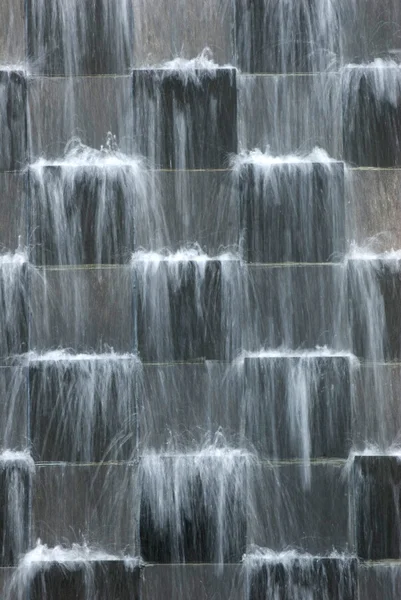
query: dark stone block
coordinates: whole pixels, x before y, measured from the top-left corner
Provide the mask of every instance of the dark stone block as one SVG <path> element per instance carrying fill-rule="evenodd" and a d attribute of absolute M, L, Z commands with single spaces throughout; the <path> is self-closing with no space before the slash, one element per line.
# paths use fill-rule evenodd
<path fill-rule="evenodd" d="M 0 71 L 0 170 L 4 171 L 9 170 L 19 170 L 25 167 L 27 159 L 27 121 L 26 112 L 27 86 L 25 73 L 17 71 Z"/>
<path fill-rule="evenodd" d="M 98 166 L 48 166 L 41 169 L 31 169 L 29 178 L 31 190 L 31 218 L 30 231 L 31 261 L 38 265 L 110 264 L 126 262 L 126 256 L 134 250 L 134 209 L 137 199 L 136 176 L 129 167 L 100 165 Z"/>
<path fill-rule="evenodd" d="M 270 166 L 246 165 L 242 168 L 239 177 L 241 217 L 245 258 L 250 262 L 274 263 L 289 262 L 325 262 L 331 259 L 335 253 L 345 252 L 345 212 L 344 189 L 344 163 L 309 163 L 275 164 Z"/>
<path fill-rule="evenodd" d="M 205 265 L 199 265 L 197 261 L 171 262 L 162 260 L 156 268 L 139 260 L 135 268 L 137 295 L 136 309 L 137 347 L 143 361 L 168 361 L 189 360 L 198 358 L 217 359 L 227 359 L 226 350 L 229 345 L 228 339 L 233 322 L 227 323 L 223 312 L 230 310 L 229 297 L 224 307 L 224 276 L 222 271 L 227 265 L 222 266 L 222 260 L 207 260 Z M 230 261 L 235 269 L 235 261 Z"/>
<path fill-rule="evenodd" d="M 140 478 L 141 493 L 140 510 L 140 538 L 141 556 L 146 562 L 167 563 L 233 563 L 240 562 L 246 546 L 246 488 L 245 467 L 239 458 L 236 467 L 236 471 L 227 476 L 221 461 L 217 458 L 203 458 L 195 456 L 161 457 L 161 472 L 147 473 Z M 160 496 L 169 505 L 161 509 L 159 501 Z M 180 462 L 175 464 L 177 457 Z"/>
<path fill-rule="evenodd" d="M 30 421 L 32 452 L 38 461 L 85 462 L 99 462 L 103 460 L 130 459 L 136 447 L 137 427 L 136 418 L 138 392 L 141 380 L 141 365 L 137 359 L 119 358 L 115 356 L 88 355 L 77 360 L 71 354 L 55 360 L 50 357 L 46 360 L 31 360 L 29 369 Z"/>
<path fill-rule="evenodd" d="M 348 265 L 349 314 L 353 351 L 358 357 L 376 361 L 398 360 L 401 356 L 401 312 L 399 308 L 401 297 L 401 269 L 399 260 L 384 260 L 379 258 L 349 260 Z"/>
<path fill-rule="evenodd" d="M 244 372 L 245 438 L 249 440 L 265 455 L 272 458 L 297 458 L 307 460 L 318 457 L 347 457 L 351 443 L 351 360 L 347 357 L 319 357 L 306 355 L 303 357 L 245 358 Z"/>
<path fill-rule="evenodd" d="M 344 69 L 342 85 L 343 103 L 343 136 L 344 158 L 347 162 L 360 166 L 368 166 L 386 168 L 401 166 L 401 73 L 400 69 L 377 65 L 370 65 Z"/>
<path fill-rule="evenodd" d="M 65 600 L 86 600 L 91 597 L 97 600 L 108 600 L 112 599 L 127 600 L 140 600 L 140 571 L 139 567 L 126 566 L 122 560 L 107 560 L 102 561 L 72 562 L 43 564 L 43 569 L 36 573 L 29 587 L 29 597 L 33 600 L 57 600 L 61 598 Z"/>
<path fill-rule="evenodd" d="M 28 294 L 29 270 L 28 265 L 24 260 L 22 255 L 14 254 L 0 256 L 0 360 L 3 361 L 9 358 L 13 355 L 27 351 L 28 347 L 28 321 L 29 317 Z"/>
<path fill-rule="evenodd" d="M 357 554 L 360 558 L 369 560 L 399 559 L 401 555 L 400 511 L 401 501 L 399 492 L 401 481 L 401 463 L 398 456 L 380 456 L 356 455 L 353 462 L 351 481 L 352 488 L 351 521 L 353 523 L 356 549 Z"/>
<path fill-rule="evenodd" d="M 27 0 L 27 31 L 28 55 L 32 59 L 34 71 L 49 76 L 120 74 L 126 73 L 131 65 L 133 49 L 133 6 L 130 2 L 103 0 L 74 0 L 66 3 L 62 0 L 54 0 L 50 5 L 44 0 Z"/>
<path fill-rule="evenodd" d="M 242 71 L 254 73 L 283 73 L 325 71 L 339 51 L 340 45 L 340 33 L 339 24 L 340 14 L 338 2 L 327 0 L 322 8 L 323 0 L 302 0 L 294 4 L 279 0 L 236 0 L 235 22 L 238 62 Z"/>
<path fill-rule="evenodd" d="M 17 565 L 21 553 L 27 552 L 30 540 L 29 523 L 29 515 L 31 484 L 30 466 L 23 461 L 13 460 L 3 460 L 0 454 L 0 567 Z"/>
<path fill-rule="evenodd" d="M 227 165 L 229 154 L 237 151 L 237 104 L 236 69 L 216 68 L 215 72 L 206 70 L 198 70 L 194 76 L 178 71 L 169 71 L 161 69 L 133 69 L 134 116 L 134 133 L 136 137 L 137 151 L 148 158 L 158 167 L 170 169 L 181 169 L 222 168 Z"/>
<path fill-rule="evenodd" d="M 284 559 L 286 562 L 274 561 L 261 563 L 252 567 L 248 583 L 248 600 L 264 600 L 272 598 L 279 600 L 290 600 L 296 599 L 320 600 L 325 597 L 334 600 L 357 600 L 358 594 L 357 574 L 358 564 L 356 559 L 326 558 L 309 557 L 305 558 Z"/>

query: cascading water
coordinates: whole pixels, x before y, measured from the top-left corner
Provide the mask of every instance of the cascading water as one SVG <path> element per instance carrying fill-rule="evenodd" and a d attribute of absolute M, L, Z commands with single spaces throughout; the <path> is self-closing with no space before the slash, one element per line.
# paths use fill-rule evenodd
<path fill-rule="evenodd" d="M 98 151 L 85 146 L 76 139 L 68 146 L 63 160 L 49 161 L 41 159 L 29 167 L 29 180 L 31 188 L 32 209 L 31 226 L 33 237 L 30 241 L 32 262 L 40 265 L 113 264 L 122 262 L 134 250 L 135 230 L 146 230 L 149 238 L 154 237 L 154 243 L 158 248 L 169 241 L 161 238 L 163 219 L 151 179 L 141 158 L 125 156 L 114 146 L 113 135 L 109 134 L 106 147 Z"/>
<path fill-rule="evenodd" d="M 260 455 L 276 460 L 298 458 L 302 461 L 304 482 L 309 487 L 311 474 L 311 459 L 334 455 L 339 457 L 348 455 L 354 417 L 352 403 L 352 391 L 356 359 L 352 354 L 335 353 L 324 347 L 313 351 L 297 352 L 283 349 L 245 353 L 233 363 L 232 384 L 242 387 L 242 434 L 245 440 L 249 440 L 258 448 Z M 348 404 L 344 403 L 344 398 L 348 398 Z"/>
<path fill-rule="evenodd" d="M 243 266 L 239 256 L 228 253 L 215 257 L 210 257 L 201 251 L 199 247 L 195 247 L 181 250 L 173 254 L 148 253 L 139 251 L 133 255 L 131 262 L 135 276 L 137 291 L 137 332 L 138 350 L 148 361 L 165 362 L 176 360 L 192 360 L 200 358 L 217 359 L 228 358 L 241 349 L 242 337 L 241 319 L 242 307 L 238 294 L 243 282 Z"/>
<path fill-rule="evenodd" d="M 30 388 L 33 397 L 42 399 L 39 403 L 31 405 L 31 434 L 32 452 L 40 461 L 53 460 L 68 462 L 94 462 L 104 460 L 114 460 L 122 456 L 129 458 L 135 450 L 137 430 L 136 422 L 138 397 L 140 397 L 142 384 L 142 366 L 137 356 L 112 353 L 108 354 L 72 354 L 61 350 L 42 354 L 28 353 L 27 358 Z"/>
<path fill-rule="evenodd" d="M 12 354 L 22 352 L 27 349 L 28 317 L 27 311 L 28 287 L 27 283 L 28 267 L 27 256 L 21 252 L 17 252 L 13 254 L 8 253 L 0 255 L 0 320 L 1 325 L 0 352 L 1 360 L 3 361 Z"/>
<path fill-rule="evenodd" d="M 221 565 L 226 562 L 238 562 L 245 550 L 246 542 L 247 513 L 252 507 L 252 497 L 249 491 L 249 481 L 255 457 L 248 452 L 228 447 L 220 435 L 213 443 L 193 452 L 182 453 L 169 446 L 164 453 L 145 452 L 140 459 L 138 482 L 140 513 L 140 537 L 142 554 L 149 562 L 211 562 Z"/>
<path fill-rule="evenodd" d="M 335 1 L 331 0 L 177 0 L 172 7 L 164 0 L 26 0 L 4 0 L 0 17 L 0 105 L 0 596 L 8 599 L 238 598 L 249 600 L 371 600 L 399 598 L 401 563 L 400 434 L 401 346 L 400 215 L 401 120 L 400 49 L 401 12 L 396 0 Z"/>

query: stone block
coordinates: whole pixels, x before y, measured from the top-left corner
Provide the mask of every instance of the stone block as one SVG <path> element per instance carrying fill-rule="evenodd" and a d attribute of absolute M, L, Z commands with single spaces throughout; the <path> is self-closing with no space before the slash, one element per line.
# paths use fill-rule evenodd
<path fill-rule="evenodd" d="M 397 559 L 401 558 L 400 505 L 399 489 L 401 478 L 401 465 L 399 457 L 387 455 L 356 455 L 353 462 L 350 482 L 352 495 L 351 510 L 350 516 L 353 527 L 355 547 L 357 555 L 362 559 L 375 561 L 390 559 Z"/>
<path fill-rule="evenodd" d="M 27 84 L 25 72 L 20 71 L 0 70 L 0 171 L 22 170 L 25 166 L 28 158 L 27 149 Z"/>
<path fill-rule="evenodd" d="M 401 165 L 401 70 L 394 62 L 388 63 L 378 61 L 365 65 L 352 65 L 343 69 L 342 76 L 343 130 L 343 138 L 344 158 L 346 162 L 359 166 L 368 166 L 382 168 L 390 168 Z"/>
<path fill-rule="evenodd" d="M 398 308 L 401 296 L 401 272 L 399 260 L 390 258 L 386 259 L 384 255 L 372 256 L 372 258 L 348 260 L 348 270 L 349 316 L 352 347 L 355 354 L 359 357 L 380 362 L 399 359 L 401 355 L 401 314 Z"/>
<path fill-rule="evenodd" d="M 238 284 L 237 278 L 240 261 L 221 261 L 217 259 L 210 259 L 203 263 L 195 260 L 179 261 L 160 260 L 157 265 L 140 260 L 134 262 L 134 271 L 136 279 L 136 317 L 137 349 L 143 361 L 158 362 L 189 360 L 201 358 L 227 360 L 233 351 L 234 335 L 238 331 L 232 332 L 232 311 L 236 309 L 231 296 L 226 293 L 228 287 Z M 235 293 L 241 293 L 236 288 Z"/>
<path fill-rule="evenodd" d="M 50 7 L 45 0 L 29 0 L 26 7 L 27 21 L 27 38 L 28 54 L 32 61 L 34 70 L 37 74 L 51 76 L 125 74 L 132 65 L 133 43 L 132 29 L 133 25 L 133 4 L 124 0 L 98 0 L 94 2 L 90 0 L 75 0 L 66 3 L 62 0 L 55 0 Z"/>
<path fill-rule="evenodd" d="M 40 600 L 44 598 L 51 600 L 62 598 L 66 600 L 86 600 L 89 596 L 101 600 L 117 599 L 122 600 L 140 600 L 140 569 L 126 566 L 123 560 L 105 560 L 76 563 L 72 562 L 43 564 L 43 570 L 38 570 L 29 585 L 29 597 L 33 600 Z"/>
<path fill-rule="evenodd" d="M 137 440 L 137 424 L 136 420 L 138 393 L 141 381 L 141 365 L 134 355 L 78 355 L 59 353 L 55 352 L 48 355 L 32 357 L 29 363 L 30 429 L 32 452 L 37 460 L 49 462 L 99 462 L 103 460 L 119 460 L 131 458 L 135 451 Z"/>
<path fill-rule="evenodd" d="M 243 71 L 253 73 L 284 73 L 324 71 L 331 65 L 340 48 L 340 5 L 330 0 L 305 0 L 293 5 L 281 0 L 236 0 L 235 23 L 238 67 Z"/>
<path fill-rule="evenodd" d="M 217 169 L 227 166 L 229 154 L 237 151 L 237 101 L 236 70 L 232 68 L 221 68 L 190 71 L 159 69 L 134 69 L 133 74 L 134 130 L 137 151 L 148 158 L 156 167 L 171 169 Z"/>
<path fill-rule="evenodd" d="M 248 600 L 264 600 L 268 598 L 274 598 L 278 600 L 291 600 L 295 598 L 307 598 L 313 600 L 319 600 L 326 597 L 335 600 L 358 600 L 357 567 L 357 560 L 344 558 L 306 557 L 301 556 L 297 558 L 284 558 L 281 562 L 279 557 L 253 566 L 248 581 Z"/>
<path fill-rule="evenodd" d="M 245 256 L 248 262 L 274 263 L 291 262 L 326 262 L 333 258 L 338 260 L 340 253 L 345 253 L 345 212 L 344 189 L 344 163 L 326 163 L 300 162 L 276 164 L 273 161 L 271 165 L 245 164 L 241 169 L 239 177 L 242 234 Z"/>
<path fill-rule="evenodd" d="M 16 453 L 6 452 L 0 455 L 0 567 L 16 565 L 21 554 L 27 551 L 30 541 L 30 511 L 31 477 L 30 466 L 26 464 L 24 460 L 12 459 L 11 453 L 16 457 Z"/>
<path fill-rule="evenodd" d="M 319 457 L 344 458 L 348 456 L 351 443 L 352 404 L 351 399 L 351 359 L 346 356 L 318 356 L 313 353 L 298 356 L 254 357 L 244 358 L 244 385 L 245 439 L 250 440 L 264 456 L 277 459 L 296 458 L 306 460 Z"/>
<path fill-rule="evenodd" d="M 241 456 L 229 463 L 229 459 L 195 454 L 150 456 L 143 467 L 143 456 L 139 468 L 139 485 L 141 490 L 139 530 L 141 554 L 146 562 L 167 563 L 239 563 L 244 552 L 246 544 L 246 487 L 247 483 L 246 466 Z M 163 496 L 166 506 L 160 506 L 159 500 Z"/>
<path fill-rule="evenodd" d="M 31 280 L 30 295 L 32 306 L 30 337 L 30 349 L 37 351 L 47 351 L 53 348 L 66 348 L 78 352 L 109 352 L 111 347 L 115 352 L 132 352 L 134 347 L 134 327 L 132 271 L 129 266 L 105 267 L 100 266 L 92 268 L 68 268 L 48 269 L 41 271 L 35 279 Z"/>

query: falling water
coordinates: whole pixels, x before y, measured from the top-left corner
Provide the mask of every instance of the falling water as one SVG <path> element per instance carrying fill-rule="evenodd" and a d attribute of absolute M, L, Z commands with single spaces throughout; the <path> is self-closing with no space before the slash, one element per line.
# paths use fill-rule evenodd
<path fill-rule="evenodd" d="M 208 168 L 222 167 L 227 158 L 227 153 L 235 151 L 237 139 L 236 124 L 236 69 L 230 66 L 221 67 L 212 60 L 207 48 L 197 58 L 189 60 L 175 59 L 162 64 L 156 70 L 145 68 L 135 69 L 133 79 L 135 104 L 134 105 L 134 130 L 136 138 L 137 151 L 148 158 L 156 166 L 169 169 Z M 228 114 L 232 120 L 232 126 L 226 126 L 224 121 Z"/>
<path fill-rule="evenodd" d="M 357 361 L 352 354 L 337 353 L 324 348 L 311 351 L 299 352 L 283 349 L 244 353 L 233 365 L 235 382 L 242 387 L 242 431 L 245 440 L 250 440 L 258 449 L 260 454 L 273 460 L 300 458 L 305 485 L 311 486 L 311 459 L 327 456 L 347 457 L 349 449 L 353 419 L 353 374 Z"/>
<path fill-rule="evenodd" d="M 161 235 L 163 218 L 158 206 L 152 181 L 141 158 L 125 156 L 118 149 L 109 133 L 108 144 L 98 151 L 85 146 L 78 140 L 74 140 L 67 146 L 64 159 L 55 161 L 40 160 L 29 167 L 29 174 L 32 193 L 32 229 L 34 238 L 29 241 L 32 245 L 32 259 L 35 264 L 46 265 L 108 264 L 124 262 L 134 249 L 135 230 L 146 231 L 148 240 L 152 240 L 159 245 L 168 242 L 157 237 Z"/>
<path fill-rule="evenodd" d="M 142 370 L 140 361 L 135 355 L 111 353 L 107 354 L 72 354 L 61 350 L 41 354 L 29 353 L 26 358 L 29 369 L 30 386 L 32 397 L 41 401 L 31 406 L 31 437 L 34 455 L 41 461 L 51 460 L 70 462 L 93 462 L 105 459 L 112 460 L 123 457 L 130 457 L 135 449 L 137 428 L 136 421 L 138 397 L 141 391 Z"/>
<path fill-rule="evenodd" d="M 345 226 L 344 203 L 340 201 L 344 194 L 344 165 L 330 159 L 325 151 L 315 147 L 312 153 L 306 156 L 291 155 L 285 156 L 276 156 L 256 150 L 248 153 L 243 153 L 233 159 L 233 170 L 238 181 L 235 181 L 235 191 L 240 190 L 241 202 L 241 223 L 245 256 L 251 262 L 325 262 L 343 250 L 345 245 Z"/>
<path fill-rule="evenodd" d="M 250 504 L 252 496 L 249 490 L 249 482 L 255 457 L 247 451 L 228 447 L 218 433 L 214 442 L 192 452 L 188 451 L 182 452 L 173 446 L 162 453 L 152 451 L 144 453 L 140 459 L 138 479 L 138 492 L 140 499 L 140 534 L 142 556 L 147 560 L 159 562 L 211 562 L 221 565 L 225 562 L 238 562 L 245 549 L 246 541 L 246 512 L 252 508 Z"/>
<path fill-rule="evenodd" d="M 176 0 L 95 0 L 4 0 L 0 19 L 0 107 L 0 448 L 0 594 L 8 600 L 72 597 L 82 600 L 125 598 L 225 598 L 323 600 L 398 598 L 400 583 L 401 535 L 400 388 L 401 384 L 399 206 L 401 151 L 400 6 L 396 0 L 221 0 Z"/>
<path fill-rule="evenodd" d="M 28 322 L 27 305 L 28 284 L 27 283 L 28 269 L 27 256 L 22 251 L 18 251 L 13 254 L 9 253 L 0 255 L 0 328 L 1 332 L 0 343 L 0 354 L 2 361 L 12 354 L 22 352 L 27 349 Z"/>

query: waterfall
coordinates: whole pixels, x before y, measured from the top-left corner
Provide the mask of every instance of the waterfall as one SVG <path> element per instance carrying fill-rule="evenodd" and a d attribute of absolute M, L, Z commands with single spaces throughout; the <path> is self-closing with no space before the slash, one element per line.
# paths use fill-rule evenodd
<path fill-rule="evenodd" d="M 238 598 L 250 600 L 397 600 L 401 590 L 401 243 L 401 7 L 396 0 L 2 0 L 0 22 L 0 598 L 13 599 L 139 600 L 143 598 Z"/>

